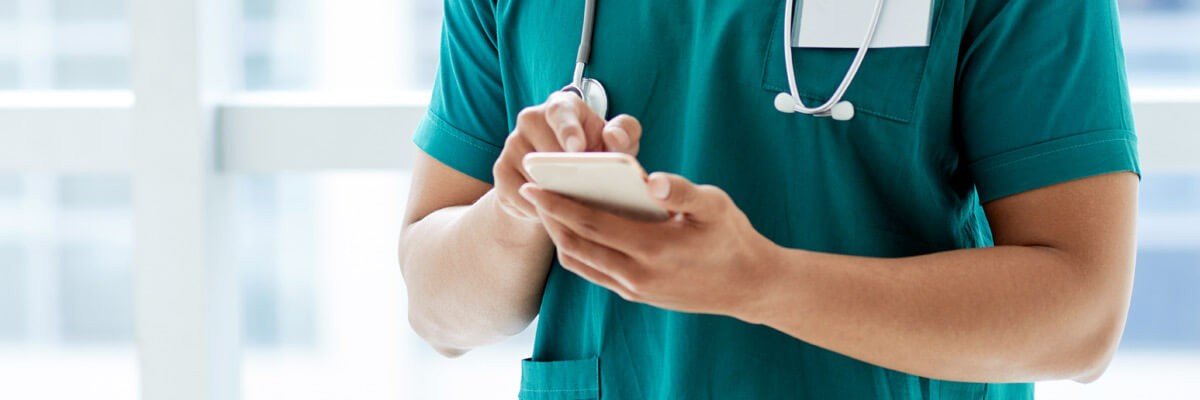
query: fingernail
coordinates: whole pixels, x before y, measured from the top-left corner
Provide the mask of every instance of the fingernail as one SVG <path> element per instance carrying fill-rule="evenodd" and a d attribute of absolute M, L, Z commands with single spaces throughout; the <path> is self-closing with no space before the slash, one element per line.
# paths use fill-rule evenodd
<path fill-rule="evenodd" d="M 572 152 L 580 152 L 584 150 L 584 144 L 577 136 L 574 135 L 567 137 L 565 145 L 567 151 Z"/>
<path fill-rule="evenodd" d="M 532 201 L 533 194 L 533 190 L 530 186 L 526 185 L 527 186 L 522 186 L 518 191 L 521 196 L 527 199 Z"/>
<path fill-rule="evenodd" d="M 658 177 L 651 177 L 649 184 L 650 190 L 652 195 L 659 199 L 666 200 L 670 193 L 670 182 L 665 178 L 660 176 Z"/>

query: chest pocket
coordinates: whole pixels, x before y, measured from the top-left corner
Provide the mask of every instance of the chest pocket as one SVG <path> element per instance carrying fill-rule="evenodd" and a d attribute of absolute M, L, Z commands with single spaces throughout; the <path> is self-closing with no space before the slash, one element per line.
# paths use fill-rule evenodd
<path fill-rule="evenodd" d="M 907 48 L 881 48 L 869 50 L 854 80 L 843 98 L 853 103 L 858 114 L 864 114 L 908 124 L 912 118 L 929 53 L 929 47 L 911 47 Z M 791 54 L 793 58 L 798 93 L 808 106 L 814 107 L 828 100 L 837 88 L 852 62 L 858 49 L 791 48 Z M 782 39 L 783 24 L 781 16 L 776 21 L 764 59 L 762 87 L 773 94 L 788 91 L 788 86 Z M 936 38 L 939 15 L 945 1 L 936 0 L 930 37 Z"/>

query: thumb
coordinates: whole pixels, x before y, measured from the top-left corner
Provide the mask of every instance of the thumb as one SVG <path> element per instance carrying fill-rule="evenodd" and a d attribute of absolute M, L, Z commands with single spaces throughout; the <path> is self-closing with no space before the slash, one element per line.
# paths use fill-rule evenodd
<path fill-rule="evenodd" d="M 696 185 L 679 175 L 657 172 L 650 175 L 648 179 L 648 186 L 651 196 L 658 201 L 660 205 L 672 212 L 688 214 L 694 218 L 702 220 L 707 216 L 718 214 L 723 211 L 730 201 L 723 191 L 713 186 L 707 185 Z"/>

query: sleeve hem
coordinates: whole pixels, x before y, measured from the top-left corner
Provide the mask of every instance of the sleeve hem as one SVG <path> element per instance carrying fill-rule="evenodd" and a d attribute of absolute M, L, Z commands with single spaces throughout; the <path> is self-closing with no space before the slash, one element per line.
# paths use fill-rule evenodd
<path fill-rule="evenodd" d="M 493 165 L 501 152 L 502 148 L 456 128 L 432 112 L 426 112 L 413 137 L 413 141 L 416 146 L 432 157 L 458 171 L 473 177 L 481 181 L 492 184 L 494 179 L 492 173 Z"/>
<path fill-rule="evenodd" d="M 1024 147 L 971 163 L 969 167 L 975 182 L 982 203 L 1059 183 L 1113 172 L 1130 171 L 1140 175 L 1140 168 L 1137 157 L 1136 136 L 1130 130 L 1106 130 L 1089 132 L 1065 137 Z"/>

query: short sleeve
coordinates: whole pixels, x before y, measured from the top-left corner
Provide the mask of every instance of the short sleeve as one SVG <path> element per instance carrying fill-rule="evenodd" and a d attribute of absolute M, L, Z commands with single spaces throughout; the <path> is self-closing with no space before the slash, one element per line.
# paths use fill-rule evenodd
<path fill-rule="evenodd" d="M 414 134 L 413 141 L 423 151 L 446 165 L 484 182 L 492 183 L 492 166 L 499 155 L 507 134 L 507 118 L 496 38 L 495 3 L 489 0 L 446 0 L 441 40 L 440 59 L 429 109 Z"/>
<path fill-rule="evenodd" d="M 969 17 L 959 69 L 956 122 L 967 167 L 983 202 L 1071 180 L 1118 171 L 1140 173 L 1115 3 L 1111 0 L 1057 1 L 1033 0 L 979 0 Z"/>

